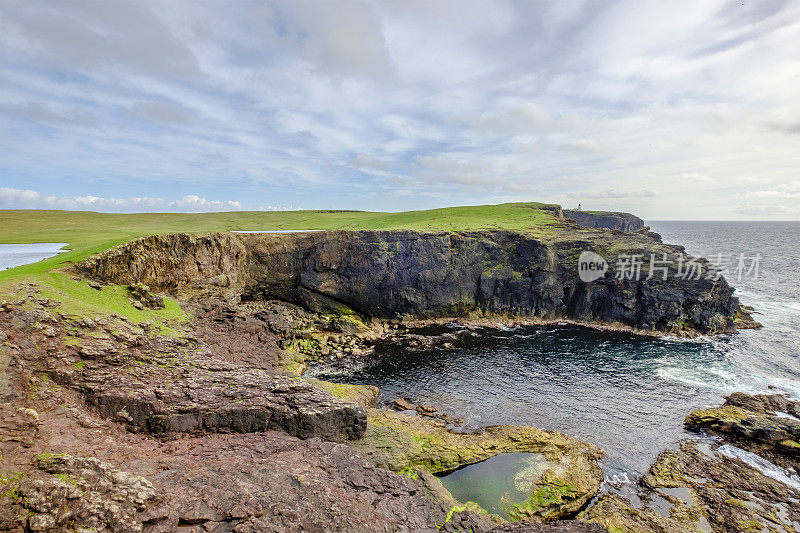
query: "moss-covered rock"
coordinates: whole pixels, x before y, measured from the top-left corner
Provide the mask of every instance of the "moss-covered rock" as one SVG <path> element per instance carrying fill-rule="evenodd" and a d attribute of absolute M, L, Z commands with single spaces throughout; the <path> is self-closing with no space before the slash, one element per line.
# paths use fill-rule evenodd
<path fill-rule="evenodd" d="M 800 403 L 779 395 L 749 395 L 741 393 L 735 393 L 726 398 L 725 404 L 718 408 L 694 411 L 685 420 L 686 428 L 697 431 L 702 430 L 718 435 L 751 451 L 768 457 L 785 467 L 800 467 L 800 410 Z"/>
<path fill-rule="evenodd" d="M 368 385 L 358 385 L 337 383 L 311 378 L 303 378 L 308 382 L 331 395 L 339 398 L 351 403 L 364 407 L 373 407 L 376 399 L 379 393 L 379 387 Z"/>
<path fill-rule="evenodd" d="M 798 493 L 788 486 L 737 460 L 717 452 L 718 445 L 704 442 L 684 441 L 678 450 L 670 450 L 662 453 L 642 481 L 642 505 L 634 507 L 630 501 L 618 495 L 609 493 L 602 495 L 591 508 L 580 514 L 579 519 L 600 523 L 611 532 L 708 532 L 797 531 L 796 524 L 800 523 L 800 511 L 795 504 Z"/>
<path fill-rule="evenodd" d="M 575 512 L 596 494 L 602 481 L 602 473 L 597 463 L 603 452 L 594 445 L 582 442 L 557 432 L 525 426 L 491 426 L 476 435 L 450 432 L 442 421 L 375 409 L 368 409 L 368 429 L 362 439 L 352 442 L 353 447 L 378 465 L 397 472 L 402 472 L 414 467 L 422 468 L 433 473 L 444 473 L 469 464 L 479 462 L 502 453 L 527 452 L 541 454 L 543 463 L 533 484 L 531 504 L 520 508 L 515 518 L 553 519 Z"/>

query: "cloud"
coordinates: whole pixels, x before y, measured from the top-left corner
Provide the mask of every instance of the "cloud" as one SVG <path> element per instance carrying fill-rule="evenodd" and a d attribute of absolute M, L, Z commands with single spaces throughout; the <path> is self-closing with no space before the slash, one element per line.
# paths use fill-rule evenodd
<path fill-rule="evenodd" d="M 594 141 L 583 139 L 573 139 L 561 143 L 558 148 L 563 151 L 579 154 L 595 154 L 600 152 L 601 148 L 599 143 Z"/>
<path fill-rule="evenodd" d="M 45 205 L 52 196 L 54 205 L 88 208 L 177 209 L 177 199 L 192 191 L 203 210 L 202 198 L 246 198 L 248 205 L 312 205 L 324 208 L 400 210 L 460 204 L 531 200 L 562 202 L 581 199 L 585 208 L 631 210 L 646 218 L 748 218 L 737 206 L 777 204 L 787 217 L 800 218 L 800 199 L 788 185 L 797 179 L 800 105 L 794 81 L 800 76 L 795 50 L 800 49 L 800 3 L 789 1 L 745 3 L 723 0 L 704 2 L 531 2 L 464 0 L 372 2 L 357 0 L 329 3 L 300 0 L 173 2 L 150 0 L 127 2 L 12 0 L 0 4 L 0 173 L 7 188 L 43 191 L 35 203 L 20 196 L 4 206 Z"/>
<path fill-rule="evenodd" d="M 136 102 L 131 108 L 132 112 L 139 117 L 168 126 L 173 126 L 177 127 L 189 124 L 193 117 L 190 111 L 179 105 L 167 102 Z"/>
<path fill-rule="evenodd" d="M 783 206 L 757 205 L 740 205 L 736 208 L 736 212 L 743 215 L 763 217 L 772 217 L 790 214 L 789 209 Z"/>
<path fill-rule="evenodd" d="M 643 189 L 641 190 L 620 191 L 614 190 L 610 190 L 599 192 L 571 193 L 567 196 L 571 198 L 582 199 L 619 199 L 642 198 L 652 198 L 657 195 L 652 191 Z"/>
<path fill-rule="evenodd" d="M 364 170 L 381 171 L 389 169 L 392 165 L 390 162 L 379 160 L 367 154 L 360 154 L 348 161 L 348 165 L 354 168 Z"/>
<path fill-rule="evenodd" d="M 545 109 L 533 102 L 525 102 L 510 105 L 476 116 L 467 117 L 465 121 L 480 132 L 504 135 L 513 134 L 522 134 L 546 131 L 555 129 L 558 124 Z"/>
<path fill-rule="evenodd" d="M 49 104 L 38 102 L 23 102 L 25 103 L 15 104 L 4 106 L 5 112 L 10 115 L 33 121 L 45 123 L 57 126 L 75 126 L 83 128 L 95 128 L 99 126 L 99 119 L 92 113 L 76 107 L 58 110 L 53 109 Z"/>
<path fill-rule="evenodd" d="M 187 195 L 177 200 L 172 201 L 161 198 L 140 197 L 120 198 L 108 198 L 92 196 L 67 197 L 49 196 L 44 196 L 34 190 L 29 190 L 0 187 L 0 209 L 47 209 L 70 210 L 87 210 L 105 212 L 148 212 L 155 211 L 188 212 L 231 211 L 244 209 L 239 201 L 211 201 L 196 195 Z M 267 211 L 281 208 L 267 207 Z"/>

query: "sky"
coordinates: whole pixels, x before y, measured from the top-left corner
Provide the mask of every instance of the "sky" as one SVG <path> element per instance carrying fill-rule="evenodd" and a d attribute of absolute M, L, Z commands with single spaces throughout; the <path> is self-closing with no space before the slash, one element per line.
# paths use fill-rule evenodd
<path fill-rule="evenodd" d="M 80 209 L 113 212 L 266 209 L 349 209 L 390 211 L 521 201 L 541 201 L 582 208 L 629 211 L 651 220 L 800 220 L 800 2 L 794 0 L 730 1 L 521 1 L 419 0 L 353 1 L 61 0 L 4 0 L 0 5 L 0 208 Z"/>

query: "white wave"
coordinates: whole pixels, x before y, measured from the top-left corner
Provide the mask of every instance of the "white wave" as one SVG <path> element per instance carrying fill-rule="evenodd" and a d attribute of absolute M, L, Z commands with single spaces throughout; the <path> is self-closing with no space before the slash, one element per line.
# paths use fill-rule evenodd
<path fill-rule="evenodd" d="M 797 474 L 782 468 L 757 455 L 729 444 L 726 444 L 719 447 L 716 452 L 726 457 L 738 459 L 767 476 L 788 486 L 800 492 L 800 478 Z"/>

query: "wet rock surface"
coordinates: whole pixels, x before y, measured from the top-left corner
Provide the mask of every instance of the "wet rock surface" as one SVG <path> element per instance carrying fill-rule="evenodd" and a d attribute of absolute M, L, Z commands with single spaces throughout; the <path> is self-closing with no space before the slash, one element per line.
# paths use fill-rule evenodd
<path fill-rule="evenodd" d="M 799 531 L 800 525 L 800 463 L 793 447 L 784 442 L 800 425 L 790 416 L 798 411 L 799 404 L 779 395 L 750 395 L 734 392 L 720 408 L 695 411 L 686 418 L 686 427 L 697 430 L 702 429 L 716 436 L 718 440 L 684 441 L 678 450 L 670 450 L 662 453 L 641 482 L 641 505 L 635 505 L 617 494 L 604 494 L 580 518 L 604 524 L 610 531 L 692 531 L 705 532 Z"/>
<path fill-rule="evenodd" d="M 653 531 L 662 532 L 681 531 L 714 532 L 794 531 L 800 528 L 800 491 L 770 477 L 740 460 L 731 458 L 720 452 L 718 444 L 687 441 L 679 449 L 662 453 L 642 483 L 642 503 L 638 507 L 616 494 L 604 494 L 580 518 L 600 523 L 612 531 Z"/>
<path fill-rule="evenodd" d="M 703 430 L 737 444 L 751 451 L 770 458 L 783 465 L 800 470 L 800 403 L 779 395 L 749 395 L 742 393 L 735 393 L 726 398 L 726 402 L 719 408 L 694 411 L 686 419 L 686 427 L 693 430 Z"/>

